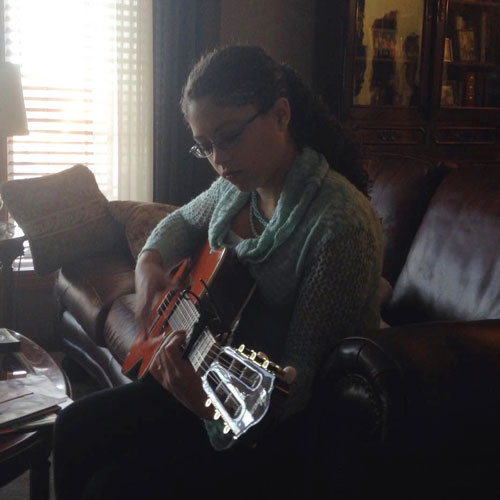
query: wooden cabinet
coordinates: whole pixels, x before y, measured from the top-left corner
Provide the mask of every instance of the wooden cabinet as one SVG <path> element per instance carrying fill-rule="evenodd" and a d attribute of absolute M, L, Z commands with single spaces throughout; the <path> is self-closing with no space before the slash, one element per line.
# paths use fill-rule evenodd
<path fill-rule="evenodd" d="M 352 129 L 367 155 L 373 152 L 394 152 L 454 161 L 460 164 L 500 164 L 500 0 L 339 0 L 335 2 L 318 0 L 316 6 L 317 32 L 315 84 L 346 125 Z"/>

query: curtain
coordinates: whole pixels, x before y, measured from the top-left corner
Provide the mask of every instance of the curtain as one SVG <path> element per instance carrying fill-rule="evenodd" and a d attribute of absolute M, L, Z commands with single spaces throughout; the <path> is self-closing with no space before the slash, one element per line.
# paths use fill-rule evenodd
<path fill-rule="evenodd" d="M 154 87 L 154 201 L 180 205 L 186 203 L 209 185 L 215 176 L 207 161 L 194 158 L 188 152 L 192 142 L 192 137 L 184 121 L 179 104 L 182 89 L 191 67 L 201 54 L 217 45 L 219 39 L 220 17 L 220 0 L 153 0 L 153 31 Z"/>
<path fill-rule="evenodd" d="M 153 195 L 153 111 L 152 0 L 4 0 L 5 18 L 5 60 L 21 65 L 24 95 L 28 120 L 29 135 L 15 137 L 8 140 L 8 178 L 12 179 L 56 173 L 77 163 L 86 164 L 93 172 L 101 190 L 109 199 L 151 200 Z"/>
<path fill-rule="evenodd" d="M 152 201 L 153 197 L 153 27 L 153 9 L 152 0 L 118 0 L 116 7 L 117 29 L 116 33 L 117 47 L 117 69 L 116 73 L 117 95 L 116 115 L 117 119 L 117 155 L 115 173 L 116 178 L 114 184 L 118 186 L 117 198 L 141 201 Z"/>

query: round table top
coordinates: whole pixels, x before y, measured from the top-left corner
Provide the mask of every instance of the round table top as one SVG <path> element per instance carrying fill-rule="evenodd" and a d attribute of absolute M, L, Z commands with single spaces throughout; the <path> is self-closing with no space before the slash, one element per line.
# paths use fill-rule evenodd
<path fill-rule="evenodd" d="M 21 343 L 20 352 L 12 354 L 9 359 L 4 359 L 2 366 L 0 366 L 0 375 L 8 369 L 9 371 L 20 370 L 24 370 L 33 375 L 45 375 L 61 390 L 70 395 L 70 386 L 64 373 L 49 353 L 36 343 L 22 334 L 9 330 Z"/>
<path fill-rule="evenodd" d="M 70 385 L 64 373 L 48 352 L 27 337 L 11 330 L 9 330 L 13 335 L 21 341 L 20 351 L 12 354 L 3 354 L 2 363 L 0 367 L 0 378 L 5 378 L 5 372 L 24 371 L 30 374 L 37 375 L 45 375 L 61 390 L 71 395 Z M 26 449 L 37 444 L 42 433 L 41 431 L 35 431 L 33 432 L 27 432 L 11 434 L 0 436 L 0 464 L 4 465 L 7 460 L 13 456 L 17 456 Z"/>

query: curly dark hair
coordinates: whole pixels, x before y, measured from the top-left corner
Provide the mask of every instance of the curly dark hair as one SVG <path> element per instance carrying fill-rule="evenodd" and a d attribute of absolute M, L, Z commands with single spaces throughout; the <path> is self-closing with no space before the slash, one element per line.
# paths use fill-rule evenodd
<path fill-rule="evenodd" d="M 209 96 L 218 107 L 252 105 L 263 113 L 270 109 L 280 96 L 289 99 L 291 110 L 291 119 L 289 125 L 289 132 L 298 149 L 308 146 L 323 154 L 331 167 L 343 175 L 363 193 L 368 196 L 368 177 L 362 166 L 359 150 L 355 142 L 346 134 L 338 120 L 332 114 L 324 102 L 314 93 L 293 68 L 286 64 L 278 63 L 260 47 L 236 45 L 217 49 L 205 54 L 192 69 L 184 87 L 181 99 L 181 108 L 186 117 L 188 103 Z"/>

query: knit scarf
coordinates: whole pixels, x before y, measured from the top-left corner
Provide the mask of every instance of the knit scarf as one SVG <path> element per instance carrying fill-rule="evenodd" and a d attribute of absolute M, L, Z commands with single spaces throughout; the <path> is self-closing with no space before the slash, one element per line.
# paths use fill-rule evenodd
<path fill-rule="evenodd" d="M 260 236 L 256 238 L 243 239 L 235 248 L 236 253 L 240 260 L 252 263 L 262 262 L 268 258 L 274 250 L 284 243 L 292 234 L 303 218 L 323 181 L 329 169 L 326 159 L 320 154 L 309 148 L 304 148 L 302 152 L 296 157 L 286 177 L 274 214 Z M 232 220 L 249 201 L 250 192 L 241 192 L 234 185 L 229 185 L 228 189 L 215 207 L 209 226 L 208 234 L 210 246 L 216 249 L 227 245 L 226 238 L 231 226 Z"/>

